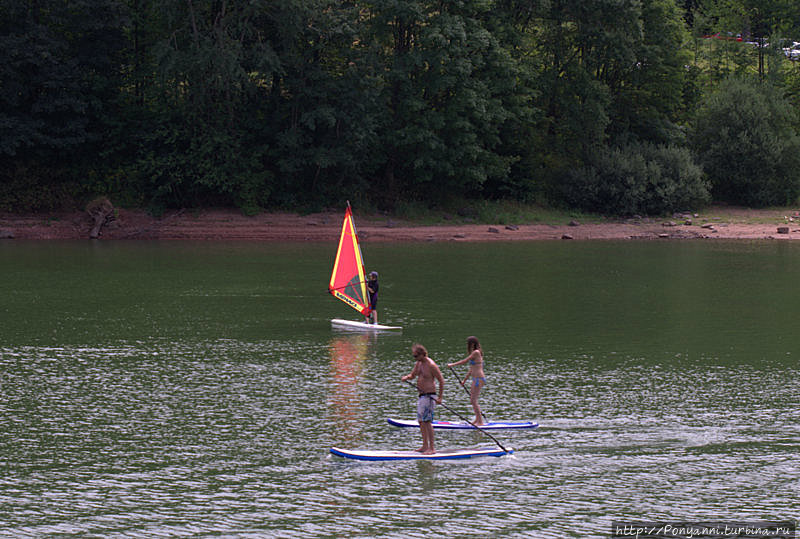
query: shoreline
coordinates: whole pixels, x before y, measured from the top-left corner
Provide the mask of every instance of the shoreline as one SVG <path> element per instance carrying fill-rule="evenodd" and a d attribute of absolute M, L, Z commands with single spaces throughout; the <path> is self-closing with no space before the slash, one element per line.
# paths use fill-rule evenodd
<path fill-rule="evenodd" d="M 361 242 L 426 242 L 449 241 L 474 242 L 503 241 L 724 239 L 735 240 L 800 240 L 800 216 L 786 216 L 786 210 L 761 210 L 725 209 L 720 217 L 705 217 L 695 214 L 671 218 L 639 218 L 598 223 L 540 224 L 451 224 L 419 225 L 381 216 L 357 216 L 356 224 Z M 177 210 L 156 218 L 141 210 L 117 209 L 114 218 L 100 228 L 99 240 L 157 240 L 295 242 L 322 242 L 337 241 L 340 233 L 342 214 L 331 212 L 302 215 L 287 213 L 263 213 L 253 216 L 245 216 L 235 209 Z M 0 240 L 88 240 L 95 221 L 85 212 L 74 211 L 24 215 L 0 213 Z M 766 222 L 741 222 L 754 217 Z"/>

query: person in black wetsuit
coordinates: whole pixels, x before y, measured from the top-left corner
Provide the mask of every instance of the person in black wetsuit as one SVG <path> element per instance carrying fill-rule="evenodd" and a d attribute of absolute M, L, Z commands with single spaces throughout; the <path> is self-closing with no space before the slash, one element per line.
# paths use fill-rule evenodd
<path fill-rule="evenodd" d="M 379 285 L 378 282 L 378 274 L 375 270 L 369 273 L 369 278 L 367 282 L 367 286 L 369 297 L 369 306 L 370 310 L 366 322 L 372 324 L 378 324 L 377 313 L 377 306 Z"/>

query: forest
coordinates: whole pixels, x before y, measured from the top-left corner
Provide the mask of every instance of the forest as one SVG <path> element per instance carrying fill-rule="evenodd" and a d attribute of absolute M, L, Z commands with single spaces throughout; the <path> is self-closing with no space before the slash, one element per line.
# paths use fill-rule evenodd
<path fill-rule="evenodd" d="M 83 205 L 101 195 L 124 207 L 145 208 L 157 215 L 170 208 L 236 207 L 248 215 L 264 210 L 311 211 L 352 202 L 394 212 L 411 203 L 433 208 L 459 200 L 508 200 L 614 215 L 661 215 L 717 203 L 762 207 L 796 203 L 800 193 L 800 42 L 800 2 L 789 0 L 6 0 L 0 3 L 0 212 L 34 212 Z"/>

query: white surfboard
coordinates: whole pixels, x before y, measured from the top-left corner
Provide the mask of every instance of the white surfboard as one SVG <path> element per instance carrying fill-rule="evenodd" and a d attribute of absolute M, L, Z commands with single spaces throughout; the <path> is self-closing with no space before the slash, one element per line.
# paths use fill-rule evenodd
<path fill-rule="evenodd" d="M 423 454 L 419 452 L 411 450 L 400 451 L 396 450 L 350 450 L 333 447 L 329 450 L 334 455 L 350 459 L 374 461 L 413 460 L 441 460 L 462 459 L 485 456 L 491 456 L 498 457 L 512 454 L 514 450 L 510 448 L 506 451 L 495 447 L 490 447 L 444 450 L 436 452 L 432 454 Z"/>
<path fill-rule="evenodd" d="M 402 330 L 402 326 L 393 326 L 378 324 L 370 324 L 363 322 L 341 319 L 332 319 L 331 322 L 332 327 L 356 331 L 393 331 Z"/>

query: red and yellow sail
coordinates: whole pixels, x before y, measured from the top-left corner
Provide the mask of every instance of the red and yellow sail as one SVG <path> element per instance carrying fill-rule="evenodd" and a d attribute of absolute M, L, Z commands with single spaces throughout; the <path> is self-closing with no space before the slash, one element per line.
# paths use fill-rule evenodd
<path fill-rule="evenodd" d="M 339 244 L 337 251 L 329 286 L 329 290 L 332 295 L 366 316 L 370 312 L 364 271 L 363 260 L 353 219 L 351 209 L 348 203 L 342 227 Z"/>

